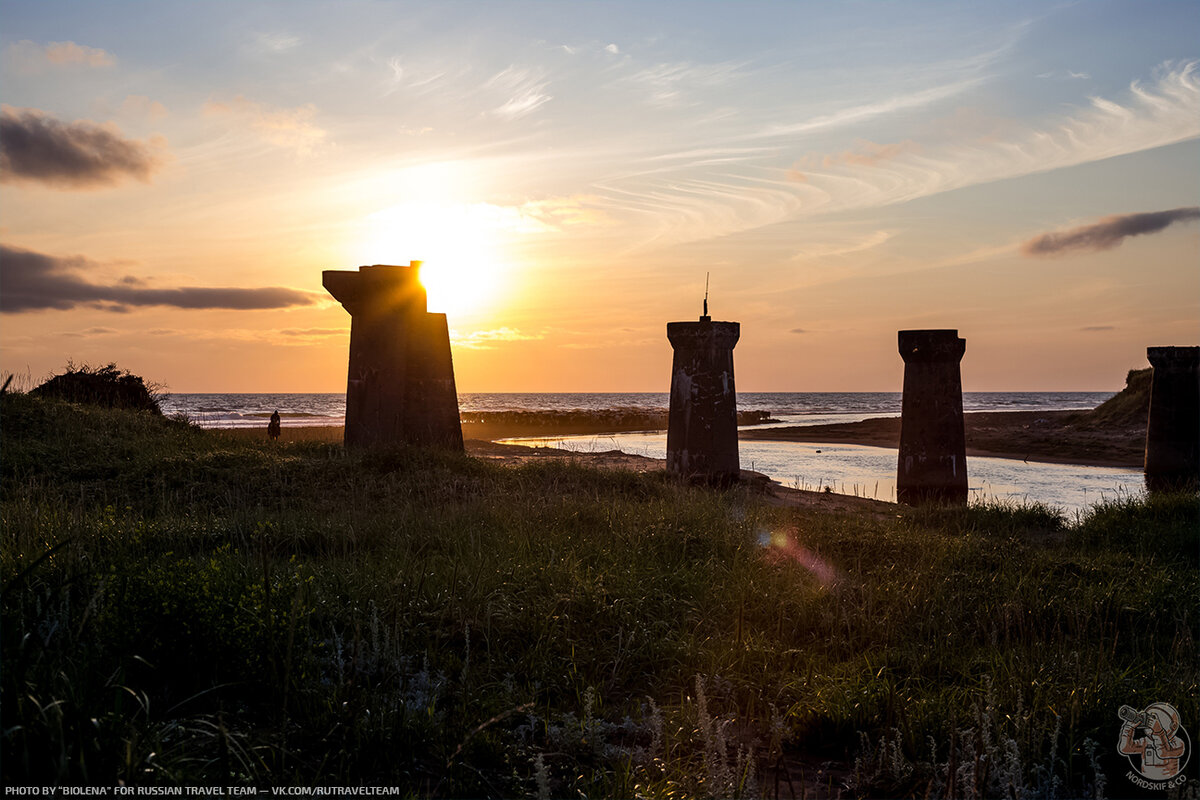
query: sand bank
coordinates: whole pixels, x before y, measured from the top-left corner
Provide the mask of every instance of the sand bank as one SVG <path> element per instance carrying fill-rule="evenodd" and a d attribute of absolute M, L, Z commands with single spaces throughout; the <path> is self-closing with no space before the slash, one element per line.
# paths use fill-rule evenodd
<path fill-rule="evenodd" d="M 1098 423 L 1085 412 L 1061 411 L 1044 412 L 1021 411 L 1017 412 L 977 412 L 964 414 L 967 455 L 999 457 L 1033 461 L 1113 467 L 1140 467 L 1143 463 L 1145 430 L 1143 426 Z M 900 433 L 900 417 L 867 420 L 854 423 L 746 430 L 740 431 L 740 438 L 750 440 L 853 444 L 898 448 Z"/>
<path fill-rule="evenodd" d="M 1014 412 L 978 412 L 965 414 L 967 454 L 1044 462 L 1113 467 L 1139 467 L 1143 464 L 1145 426 L 1097 420 L 1086 412 L 1058 411 L 1044 412 L 1018 411 Z M 892 417 L 840 424 L 742 429 L 738 437 L 748 440 L 867 445 L 890 448 L 898 448 L 901 418 Z M 463 423 L 464 439 L 475 442 L 467 447 L 469 452 L 497 439 L 526 436 L 546 437 L 642 430 L 646 428 L 612 426 L 583 430 L 577 420 L 562 426 L 548 426 L 543 420 L 533 427 L 516 420 L 511 422 Z M 283 427 L 281 442 L 305 441 L 338 442 L 342 440 L 343 427 Z M 217 429 L 220 434 L 239 438 L 266 439 L 266 427 L 259 428 Z"/>

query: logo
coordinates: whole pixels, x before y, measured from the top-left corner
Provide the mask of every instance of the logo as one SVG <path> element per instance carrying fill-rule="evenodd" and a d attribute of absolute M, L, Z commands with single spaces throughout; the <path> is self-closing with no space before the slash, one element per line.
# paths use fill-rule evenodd
<path fill-rule="evenodd" d="M 1133 784 L 1146 789 L 1169 789 L 1183 784 L 1186 778 L 1183 772 L 1191 753 L 1191 743 L 1177 710 L 1167 703 L 1154 703 L 1139 711 L 1125 704 L 1119 708 L 1118 715 L 1123 722 L 1118 740 L 1118 751 L 1127 756 L 1133 769 L 1125 775 Z"/>

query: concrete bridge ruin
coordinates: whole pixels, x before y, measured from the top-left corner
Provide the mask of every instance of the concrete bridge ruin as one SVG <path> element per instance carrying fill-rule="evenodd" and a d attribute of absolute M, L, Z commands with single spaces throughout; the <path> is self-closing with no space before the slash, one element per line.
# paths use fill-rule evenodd
<path fill-rule="evenodd" d="M 323 285 L 351 315 L 351 324 L 344 441 L 348 448 L 412 445 L 464 450 L 446 314 L 428 312 L 426 292 L 419 280 L 419 260 L 407 266 L 380 265 L 362 266 L 356 271 L 323 271 Z"/>

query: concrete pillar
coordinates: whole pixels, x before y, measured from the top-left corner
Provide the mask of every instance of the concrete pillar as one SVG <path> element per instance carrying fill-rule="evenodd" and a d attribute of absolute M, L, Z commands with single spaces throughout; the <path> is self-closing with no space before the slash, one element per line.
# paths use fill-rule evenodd
<path fill-rule="evenodd" d="M 713 322 L 706 314 L 696 322 L 673 322 L 667 324 L 667 336 L 674 350 L 673 358 L 667 443 L 667 468 L 669 473 L 688 479 L 724 485 L 736 482 L 740 475 L 737 432 L 737 413 L 732 352 L 740 336 L 740 324 L 736 322 Z"/>
<path fill-rule="evenodd" d="M 1147 348 L 1147 357 L 1153 369 L 1147 429 L 1144 472 L 1147 487 L 1151 492 L 1178 489 L 1195 489 L 1200 482 L 1200 347 L 1182 347 L 1165 346 Z"/>
<path fill-rule="evenodd" d="M 464 450 L 446 315 L 427 312 L 426 292 L 419 280 L 419 261 L 407 266 L 374 265 L 360 267 L 358 271 L 324 271 L 322 284 L 352 316 L 350 342 L 344 442 L 347 447 L 414 445 Z"/>
<path fill-rule="evenodd" d="M 898 332 L 899 351 L 905 363 L 897 487 L 897 500 L 908 505 L 929 502 L 966 504 L 968 491 L 960 366 L 960 361 L 965 351 L 965 339 L 959 338 L 956 330 L 909 330 Z"/>

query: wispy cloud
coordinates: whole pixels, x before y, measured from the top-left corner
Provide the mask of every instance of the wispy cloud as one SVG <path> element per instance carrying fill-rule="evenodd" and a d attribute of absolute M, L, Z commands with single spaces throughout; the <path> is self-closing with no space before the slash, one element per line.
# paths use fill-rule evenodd
<path fill-rule="evenodd" d="M 320 298 L 312 293 L 281 287 L 252 288 L 208 287 L 153 288 L 138 278 L 127 277 L 104 283 L 93 282 L 86 275 L 98 271 L 101 265 L 81 256 L 65 257 L 53 256 L 0 244 L 0 262 L 4 266 L 0 278 L 0 311 L 8 313 L 54 309 L 63 310 L 87 306 L 120 313 L 129 311 L 132 307 L 165 306 L 186 309 L 262 310 L 311 305 Z"/>
<path fill-rule="evenodd" d="M 59 336 L 66 338 L 90 338 L 96 336 L 103 336 L 121 333 L 118 330 L 106 327 L 96 326 L 80 331 L 66 331 L 58 333 Z"/>
<path fill-rule="evenodd" d="M 250 100 L 239 94 L 231 101 L 210 100 L 204 107 L 204 113 L 211 116 L 226 116 L 239 122 L 253 131 L 264 141 L 275 146 L 291 150 L 298 156 L 310 155 L 325 142 L 328 133 L 313 122 L 317 112 L 316 106 L 310 103 L 294 108 L 281 108 Z"/>
<path fill-rule="evenodd" d="M 454 330 L 450 330 L 450 339 L 452 344 L 461 348 L 476 350 L 488 350 L 495 349 L 496 342 L 538 340 L 543 338 L 542 334 L 529 334 L 513 328 L 505 327 L 464 333 Z"/>
<path fill-rule="evenodd" d="M 653 106 L 666 107 L 700 103 L 703 91 L 731 83 L 745 76 L 745 62 L 696 63 L 692 62 L 670 62 L 657 64 L 638 70 L 624 80 L 644 92 L 645 101 Z M 605 49 L 614 54 L 620 51 Z"/>
<path fill-rule="evenodd" d="M 253 50 L 263 54 L 277 54 L 286 52 L 299 46 L 303 41 L 299 36 L 281 31 L 274 32 L 263 32 L 255 35 L 253 41 Z"/>
<path fill-rule="evenodd" d="M 966 136 L 922 142 L 910 140 L 879 145 L 862 139 L 854 148 L 824 155 L 810 152 L 796 159 L 790 169 L 773 167 L 756 156 L 700 169 L 686 159 L 596 183 L 606 211 L 630 219 L 643 218 L 652 228 L 643 243 L 664 244 L 715 238 L 805 216 L 896 204 L 961 188 L 1068 167 L 1200 138 L 1200 90 L 1196 62 L 1163 66 L 1152 86 L 1133 82 L 1126 96 L 1117 100 L 1095 97 L 1074 112 L 1033 123 L 1012 122 L 1002 128 L 1003 135 Z M 910 104 L 915 106 L 963 87 L 951 84 L 882 103 L 871 104 L 788 128 L 789 136 L 816 126 L 846 123 Z M 733 149 L 742 138 L 725 139 L 723 145 Z"/>
<path fill-rule="evenodd" d="M 102 49 L 78 44 L 72 41 L 52 42 L 44 45 L 28 40 L 22 40 L 9 45 L 5 54 L 8 61 L 18 71 L 27 74 L 41 72 L 47 69 L 70 67 L 95 68 L 112 67 L 117 61 L 113 55 Z"/>
<path fill-rule="evenodd" d="M 789 177 L 796 180 L 807 180 L 801 170 L 820 167 L 827 168 L 843 165 L 852 165 L 873 167 L 906 154 L 919 153 L 922 149 L 920 145 L 910 139 L 899 142 L 882 144 L 862 139 L 854 141 L 854 148 L 831 154 L 810 154 L 803 157 L 796 162 L 789 173 Z"/>
<path fill-rule="evenodd" d="M 601 208 L 601 203 L 597 197 L 586 195 L 577 195 L 566 197 L 558 197 L 535 201 L 529 201 L 501 213 L 501 218 L 510 217 L 515 213 L 518 219 L 535 220 L 539 225 L 510 225 L 509 228 L 517 232 L 543 232 L 549 230 L 556 230 L 560 231 L 578 226 L 605 226 L 613 224 L 614 220 Z"/>
<path fill-rule="evenodd" d="M 0 106 L 0 180 L 36 182 L 62 189 L 90 189 L 114 185 L 128 178 L 146 182 L 163 163 L 164 140 L 144 142 L 124 138 L 116 127 L 83 120 L 70 123 L 59 120 L 39 110 Z"/>
<path fill-rule="evenodd" d="M 793 137 L 862 122 L 878 117 L 929 106 L 959 95 L 979 85 L 984 79 L 979 76 L 972 76 L 902 94 L 894 94 L 878 100 L 846 107 L 837 111 L 794 123 L 771 124 L 747 137 L 759 139 Z"/>
<path fill-rule="evenodd" d="M 308 328 L 304 329 L 283 329 L 278 331 L 279 335 L 288 337 L 303 338 L 323 338 L 347 336 L 349 333 L 349 328 Z"/>
<path fill-rule="evenodd" d="M 1200 84 L 1197 80 L 1196 61 L 1165 70 L 1151 89 L 1135 81 L 1123 103 L 1099 97 L 1091 98 L 1090 106 L 1040 124 L 1014 128 L 1002 139 L 988 137 L 906 152 L 877 165 L 847 164 L 805 173 L 807 185 L 820 193 L 806 206 L 813 210 L 869 207 L 896 203 L 968 186 L 1068 167 L 1181 142 L 1200 137 Z"/>
<path fill-rule="evenodd" d="M 803 260 L 852 254 L 868 250 L 882 245 L 892 237 L 892 233 L 885 230 L 878 230 L 858 239 L 847 241 L 818 243 L 808 244 L 794 254 L 792 260 Z"/>
<path fill-rule="evenodd" d="M 552 96 L 547 93 L 548 81 L 538 71 L 511 66 L 491 77 L 485 84 L 483 88 L 499 94 L 505 99 L 502 104 L 494 108 L 491 113 L 496 116 L 506 120 L 515 120 L 530 114 L 551 100 Z"/>
<path fill-rule="evenodd" d="M 1185 207 L 1165 211 L 1123 214 L 1106 216 L 1095 223 L 1040 235 L 1023 243 L 1021 249 L 1022 255 L 1034 257 L 1049 257 L 1081 252 L 1095 252 L 1116 248 L 1128 237 L 1159 232 L 1178 222 L 1200 220 L 1200 207 Z"/>
<path fill-rule="evenodd" d="M 1090 74 L 1082 71 L 1066 70 L 1054 70 L 1038 74 L 1037 77 L 1041 79 L 1078 80 L 1086 80 L 1091 78 Z"/>

